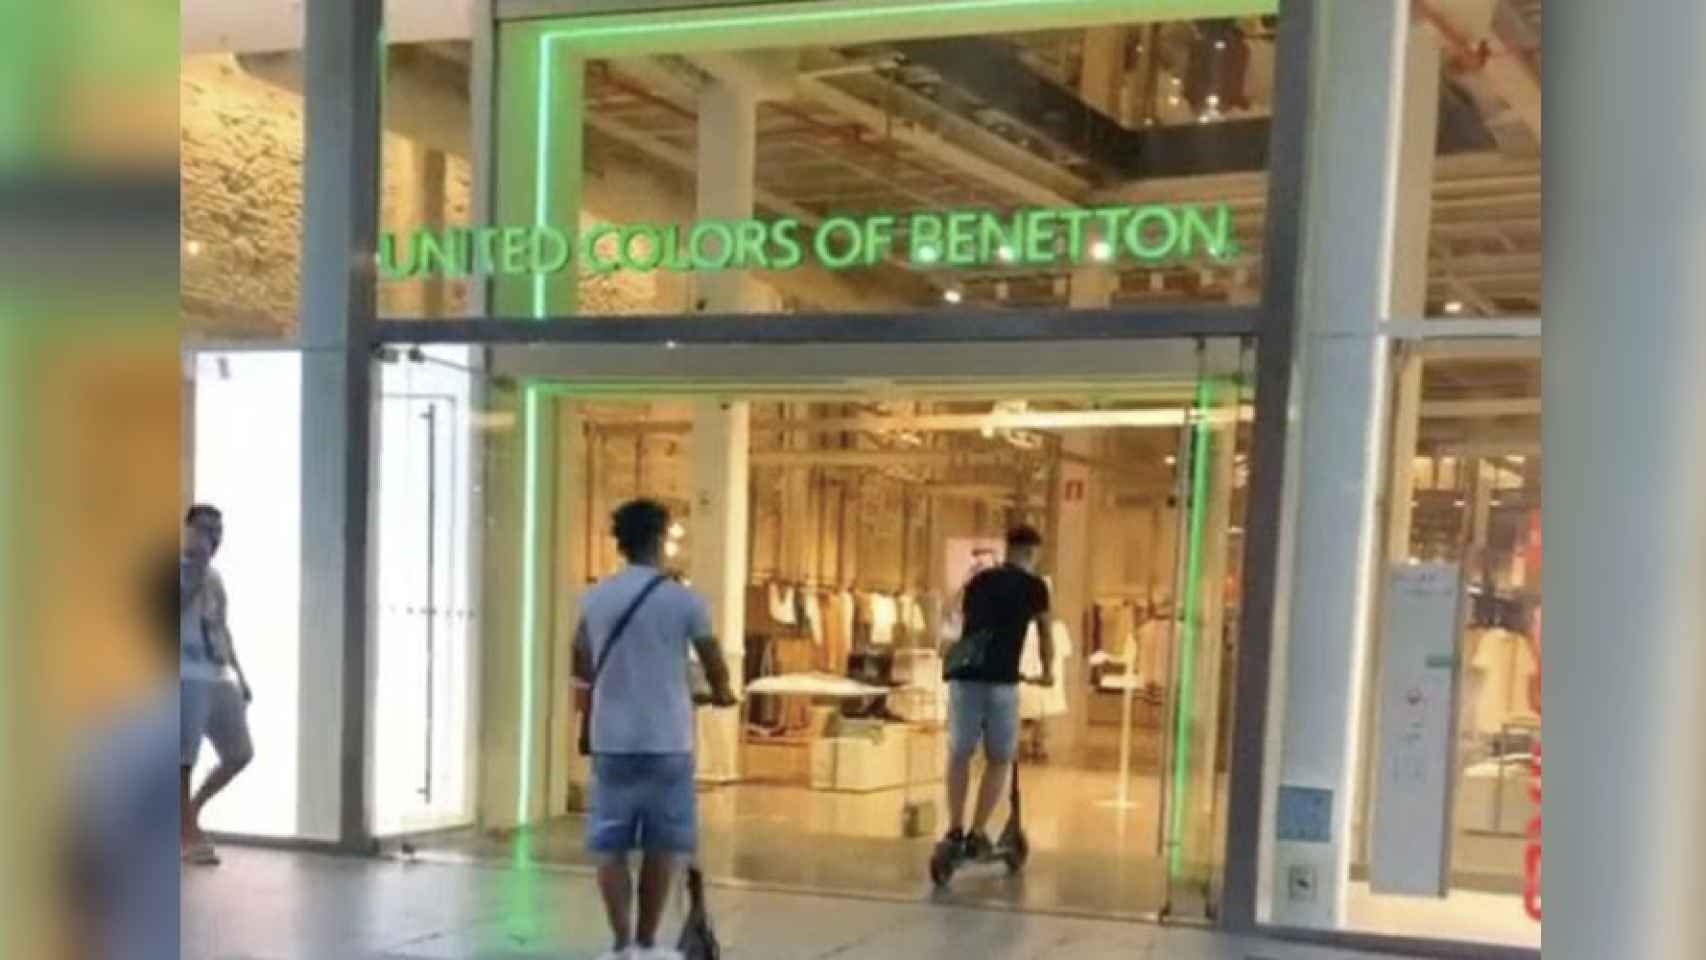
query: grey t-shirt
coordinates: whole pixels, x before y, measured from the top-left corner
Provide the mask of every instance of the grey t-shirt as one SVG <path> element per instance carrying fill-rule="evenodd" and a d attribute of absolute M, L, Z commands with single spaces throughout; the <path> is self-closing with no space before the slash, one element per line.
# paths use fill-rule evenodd
<path fill-rule="evenodd" d="M 654 589 L 637 610 L 604 665 L 596 684 L 591 737 L 592 749 L 595 754 L 655 754 L 692 753 L 694 743 L 693 707 L 688 676 L 689 651 L 693 639 L 713 636 L 709 608 L 703 598 L 670 579 Z M 653 567 L 631 566 L 591 588 L 581 601 L 581 616 L 592 662 L 596 663 L 622 614 L 636 597 L 660 572 Z"/>
<path fill-rule="evenodd" d="M 228 601 L 222 577 L 210 566 L 200 577 L 185 563 L 180 561 L 180 676 L 186 679 L 234 683 L 232 643 L 228 622 Z"/>

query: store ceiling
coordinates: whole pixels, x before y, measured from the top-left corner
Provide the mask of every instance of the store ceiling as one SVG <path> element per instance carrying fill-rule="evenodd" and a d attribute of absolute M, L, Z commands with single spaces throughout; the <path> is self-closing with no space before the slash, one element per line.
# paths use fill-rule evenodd
<path fill-rule="evenodd" d="M 1242 257 L 1229 265 L 1122 269 L 1112 297 L 1119 306 L 1250 302 L 1262 283 L 1267 127 L 1273 68 L 1272 23 L 1259 18 L 1137 27 L 1116 35 L 1118 82 L 1098 93 L 1084 82 L 1087 61 L 1108 62 L 1107 29 L 1054 31 L 932 44 L 815 48 L 799 52 L 782 96 L 772 91 L 760 106 L 757 175 L 761 207 L 790 215 L 976 207 L 1061 206 L 1119 199 L 1147 202 L 1211 201 L 1231 204 Z M 1522 117 L 1479 76 L 1456 66 L 1441 87 L 1442 127 L 1429 250 L 1429 315 L 1538 316 L 1541 296 L 1541 220 L 1538 130 L 1520 130 Z M 697 146 L 697 92 L 717 65 L 674 58 L 594 63 L 589 74 L 589 164 L 636 164 L 658 169 L 690 186 Z M 942 275 L 931 285 L 897 269 L 867 285 L 928 306 L 953 286 L 969 306 L 1050 307 L 1067 303 L 1071 280 L 1066 273 L 1017 268 Z M 185 48 L 278 49 L 301 43 L 298 0 L 233 5 L 186 0 Z M 396 43 L 465 36 L 468 0 L 392 0 L 390 35 Z M 1498 0 L 1493 18 L 1504 55 L 1538 68 L 1540 0 Z M 443 89 L 442 67 L 467 72 L 467 43 L 452 40 L 393 63 L 433 74 L 433 89 Z M 456 98 L 428 97 L 445 110 L 467 110 Z M 463 134 L 474 127 L 470 119 L 446 121 Z M 1032 91 L 1017 99 L 1007 89 Z"/>
<path fill-rule="evenodd" d="M 1054 31 L 991 39 L 802 51 L 797 64 L 803 77 L 788 96 L 765 99 L 760 106 L 757 174 L 761 202 L 776 212 L 817 214 L 1084 203 L 1116 197 L 1158 202 L 1195 200 L 1232 203 L 1243 258 L 1216 267 L 1122 270 L 1113 300 L 1119 304 L 1246 302 L 1260 290 L 1272 34 L 1266 23 L 1254 20 L 1216 24 L 1174 24 L 1126 33 L 1125 92 L 1111 113 L 1091 108 L 1070 81 L 1083 70 L 1087 31 Z M 1442 127 L 1430 251 L 1428 313 L 1466 316 L 1537 316 L 1540 311 L 1541 250 L 1540 165 L 1535 140 L 1509 134 L 1507 109 L 1490 125 L 1479 113 L 1482 101 L 1452 74 L 1442 88 Z M 593 162 L 665 164 L 686 175 L 697 147 L 696 92 L 718 65 L 669 59 L 596 63 L 589 88 Z M 943 276 L 936 287 L 957 284 L 968 304 L 1020 307 L 1062 306 L 1070 292 L 1068 273 L 1016 268 Z M 1247 55 L 1239 83 L 1204 81 L 1194 59 L 1231 34 Z M 1535 0 L 1505 0 L 1523 24 L 1538 14 Z M 938 296 L 938 289 L 917 287 L 919 297 Z"/>

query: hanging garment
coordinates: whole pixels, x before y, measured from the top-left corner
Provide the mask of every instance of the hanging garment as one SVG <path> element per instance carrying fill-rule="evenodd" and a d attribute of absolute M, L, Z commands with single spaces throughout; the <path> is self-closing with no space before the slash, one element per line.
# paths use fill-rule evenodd
<path fill-rule="evenodd" d="M 908 641 L 914 645 L 926 643 L 928 639 L 928 622 L 923 605 L 915 596 L 907 595 L 900 598 L 901 619 L 907 633 Z"/>
<path fill-rule="evenodd" d="M 1478 686 L 1475 703 L 1475 728 L 1484 734 L 1497 735 L 1504 724 L 1519 720 L 1530 720 L 1536 716 L 1529 701 L 1529 689 L 1539 669 L 1527 638 L 1520 634 L 1500 628 L 1473 631 L 1469 634 L 1471 686 Z"/>
<path fill-rule="evenodd" d="M 745 591 L 745 626 L 747 631 L 753 633 L 771 633 L 778 632 L 778 627 L 771 618 L 768 596 L 769 590 L 767 586 L 762 584 L 749 584 Z"/>
<path fill-rule="evenodd" d="M 822 648 L 825 641 L 822 597 L 816 592 L 801 591 L 800 601 L 808 633 L 815 647 Z"/>
<path fill-rule="evenodd" d="M 792 587 L 772 582 L 768 589 L 768 603 L 771 619 L 777 623 L 790 626 L 798 624 L 795 605 L 795 592 Z"/>
<path fill-rule="evenodd" d="M 853 645 L 853 599 L 851 593 L 841 592 L 825 596 L 824 603 L 827 609 L 824 619 L 824 641 L 821 652 L 820 664 L 823 671 L 840 676 L 846 672 L 848 655 Z"/>
<path fill-rule="evenodd" d="M 1054 685 L 1048 689 L 1025 683 L 1020 690 L 1020 710 L 1022 719 L 1041 719 L 1066 715 L 1069 710 L 1066 675 L 1072 653 L 1071 632 L 1063 622 L 1057 620 L 1052 623 Z M 1029 628 L 1021 661 L 1021 675 L 1035 678 L 1042 673 L 1041 652 L 1037 626 L 1033 623 Z"/>
<path fill-rule="evenodd" d="M 898 604 L 894 598 L 880 594 L 873 594 L 870 598 L 870 643 L 875 646 L 889 647 L 893 645 L 898 619 Z"/>
<path fill-rule="evenodd" d="M 1135 631 L 1136 655 L 1136 671 L 1140 684 L 1166 689 L 1169 685 L 1173 671 L 1172 646 L 1173 622 L 1169 619 L 1149 619 Z"/>

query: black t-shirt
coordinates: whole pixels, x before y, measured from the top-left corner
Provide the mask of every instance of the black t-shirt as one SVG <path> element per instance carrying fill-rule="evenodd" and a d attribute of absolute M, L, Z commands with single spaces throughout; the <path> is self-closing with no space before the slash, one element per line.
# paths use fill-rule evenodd
<path fill-rule="evenodd" d="M 1049 611 L 1049 589 L 1042 579 L 1016 566 L 1003 565 L 980 573 L 967 584 L 964 593 L 962 633 L 967 636 L 984 629 L 990 632 L 990 646 L 983 670 L 956 676 L 952 679 L 1002 684 L 1017 684 L 1020 680 L 1020 664 L 1028 629 L 1035 618 Z"/>

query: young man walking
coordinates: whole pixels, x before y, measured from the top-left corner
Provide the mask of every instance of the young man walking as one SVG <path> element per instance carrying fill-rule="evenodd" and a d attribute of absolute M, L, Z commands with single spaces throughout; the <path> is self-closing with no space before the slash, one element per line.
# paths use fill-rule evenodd
<path fill-rule="evenodd" d="M 628 566 L 585 593 L 575 639 L 575 676 L 590 687 L 590 746 L 594 773 L 585 843 L 600 860 L 598 879 L 616 945 L 605 960 L 664 960 L 679 954 L 658 947 L 656 938 L 672 885 L 697 851 L 693 702 L 689 674 L 689 649 L 696 652 L 710 686 L 713 706 L 728 707 L 736 703 L 723 653 L 714 634 L 706 601 L 658 569 L 671 519 L 665 507 L 651 500 L 637 500 L 620 507 L 613 516 L 613 532 Z M 628 859 L 640 854 L 637 919 L 634 914 L 635 886 Z"/>
<path fill-rule="evenodd" d="M 950 830 L 945 840 L 969 859 L 987 858 L 993 848 L 986 830 L 1007 784 L 1020 738 L 1019 695 L 1021 657 L 1030 624 L 1037 623 L 1043 674 L 1036 682 L 1052 687 L 1054 662 L 1048 585 L 1034 573 L 1043 539 L 1034 528 L 1019 525 L 1007 534 L 1005 560 L 1001 565 L 978 573 L 963 589 L 962 643 L 974 644 L 978 652 L 961 665 L 949 664 L 949 761 L 947 784 Z M 969 834 L 966 830 L 965 812 L 972 760 L 981 743 L 987 759 Z"/>
<path fill-rule="evenodd" d="M 200 811 L 252 761 L 254 753 L 245 711 L 253 695 L 237 657 L 227 618 L 227 597 L 222 579 L 210 563 L 223 542 L 223 514 L 211 505 L 197 504 L 187 511 L 180 562 L 180 795 L 182 856 L 186 863 L 215 866 L 219 861 L 216 849 L 200 829 Z M 211 741 L 220 762 L 192 796 L 190 784 L 202 739 Z"/>

